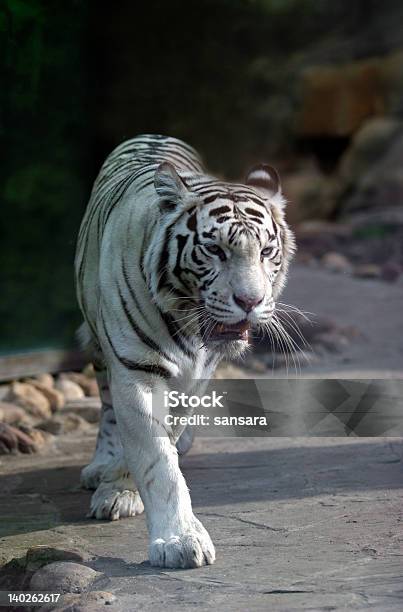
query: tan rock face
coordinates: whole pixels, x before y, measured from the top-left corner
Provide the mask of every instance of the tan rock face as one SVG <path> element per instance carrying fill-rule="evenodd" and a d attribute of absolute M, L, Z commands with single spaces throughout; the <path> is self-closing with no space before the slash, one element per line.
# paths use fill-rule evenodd
<path fill-rule="evenodd" d="M 82 374 L 89 378 L 95 378 L 95 371 L 92 363 L 90 363 L 86 365 L 82 372 Z"/>
<path fill-rule="evenodd" d="M 12 403 L 0 401 L 0 421 L 8 424 L 13 425 L 20 423 L 32 424 L 32 419 L 23 408 Z"/>
<path fill-rule="evenodd" d="M 42 418 L 49 418 L 52 413 L 49 400 L 37 389 L 32 385 L 28 383 L 14 382 L 11 386 L 9 397 L 11 401 L 24 408 L 30 414 L 35 417 Z"/>
<path fill-rule="evenodd" d="M 240 379 L 249 378 L 249 374 L 242 369 L 232 364 L 223 362 L 216 370 L 214 378 L 217 379 Z"/>
<path fill-rule="evenodd" d="M 36 376 L 35 380 L 42 385 L 49 388 L 53 388 L 54 386 L 54 379 L 52 375 L 48 373 L 44 373 L 37 376 Z"/>
<path fill-rule="evenodd" d="M 91 591 L 81 594 L 67 593 L 60 598 L 57 609 L 58 612 L 98 612 L 104 609 L 105 606 L 109 606 L 117 600 L 116 596 L 109 592 L 103 591 Z M 38 612 L 45 612 L 45 608 L 41 608 Z"/>
<path fill-rule="evenodd" d="M 32 380 L 27 381 L 45 396 L 49 401 L 52 412 L 54 412 L 63 408 L 65 404 L 65 398 L 63 394 L 60 390 L 54 388 L 35 379 L 30 379 Z"/>
<path fill-rule="evenodd" d="M 379 278 L 381 274 L 381 270 L 379 266 L 375 264 L 364 264 L 354 267 L 354 276 L 361 278 L 369 278 L 367 279 L 375 278 Z"/>
<path fill-rule="evenodd" d="M 20 429 L 4 423 L 0 423 L 0 455 L 18 452 L 27 453 L 34 453 L 37 449 L 34 440 L 26 433 Z"/>
<path fill-rule="evenodd" d="M 44 591 L 64 593 L 82 593 L 90 589 L 91 585 L 95 582 L 96 579 L 102 576 L 99 572 L 78 563 L 67 561 L 57 561 L 49 564 L 43 567 L 36 572 L 31 579 L 30 585 L 30 589 L 36 591 Z"/>
<path fill-rule="evenodd" d="M 326 350 L 334 353 L 341 352 L 349 345 L 349 341 L 345 336 L 338 333 L 327 333 L 318 334 L 315 339 L 316 348 L 321 347 L 325 348 Z"/>
<path fill-rule="evenodd" d="M 289 204 L 287 207 L 287 219 L 291 224 L 299 222 L 306 219 L 325 219 L 332 213 L 335 207 L 335 200 L 333 196 L 334 185 L 332 180 L 328 177 L 323 176 L 315 167 L 308 167 L 283 177 L 283 190 Z"/>
<path fill-rule="evenodd" d="M 64 396 L 66 401 L 75 400 L 80 399 L 84 397 L 84 392 L 80 385 L 67 378 L 63 375 L 57 380 L 56 385 L 56 389 L 62 392 Z"/>
<path fill-rule="evenodd" d="M 338 65 L 318 66 L 307 69 L 302 75 L 301 86 L 301 111 L 297 120 L 297 132 L 302 137 L 341 137 L 350 136 L 370 117 L 396 112 L 396 99 L 400 97 L 402 91 L 403 53 L 399 52 L 383 58 L 375 58 Z"/>
<path fill-rule="evenodd" d="M 39 430 L 38 428 L 26 425 L 20 425 L 19 429 L 31 439 L 33 443 L 35 448 L 35 452 L 38 452 L 44 449 L 48 444 L 52 442 L 53 437 L 50 433 Z"/>
<path fill-rule="evenodd" d="M 352 267 L 348 259 L 343 255 L 339 253 L 335 252 L 327 252 L 322 258 L 322 263 L 325 268 L 333 272 L 338 273 L 348 273 L 352 271 Z"/>
<path fill-rule="evenodd" d="M 302 83 L 302 108 L 298 123 L 298 131 L 301 136 L 310 137 L 341 137 L 351 135 L 368 118 L 377 114 L 383 113 L 385 109 L 385 102 L 379 92 L 378 81 L 378 71 L 376 62 L 366 61 L 337 67 L 327 66 L 310 68 L 304 73 Z"/>
<path fill-rule="evenodd" d="M 403 197 L 403 169 L 402 165 L 403 151 L 403 122 L 388 130 L 385 123 L 382 134 L 379 124 L 377 133 L 373 124 L 370 130 L 361 129 L 367 134 L 365 140 L 362 133 L 357 135 L 358 144 L 354 142 L 350 152 L 348 150 L 343 158 L 341 166 L 343 172 L 342 177 L 345 182 L 341 181 L 341 191 L 339 197 L 339 205 L 341 210 L 347 214 L 372 211 L 373 213 L 378 212 L 378 222 L 382 220 L 388 224 L 401 224 L 402 217 L 401 213 Z"/>
<path fill-rule="evenodd" d="M 401 122 L 391 118 L 385 117 L 377 117 L 366 121 L 360 129 L 355 134 L 350 145 L 347 150 L 343 155 L 340 161 L 339 173 L 340 179 L 345 189 L 349 188 L 356 183 L 359 178 L 366 172 L 371 164 L 375 162 L 387 151 L 395 137 L 401 132 L 403 127 Z"/>
<path fill-rule="evenodd" d="M 97 383 L 95 378 L 91 378 L 87 376 L 82 373 L 71 372 L 62 375 L 61 377 L 72 381 L 80 386 L 84 392 L 86 396 L 99 396 L 99 391 Z"/>
<path fill-rule="evenodd" d="M 10 391 L 10 385 L 6 385 L 0 385 L 0 401 L 6 400 L 9 395 Z"/>
<path fill-rule="evenodd" d="M 57 414 L 51 419 L 44 421 L 37 426 L 42 430 L 49 432 L 55 435 L 59 435 L 71 433 L 77 431 L 84 431 L 89 428 L 87 421 L 77 414 L 71 413 L 67 413 L 63 414 Z"/>
<path fill-rule="evenodd" d="M 63 561 L 86 562 L 91 556 L 86 554 L 84 551 L 80 551 L 76 549 L 58 549 L 43 545 L 39 545 L 29 548 L 26 554 L 26 569 L 29 571 L 35 571 L 40 568 L 53 562 L 59 561 Z"/>
<path fill-rule="evenodd" d="M 101 402 L 99 398 L 93 397 L 86 397 L 79 400 L 75 400 L 69 401 L 66 405 L 64 409 L 65 412 L 73 413 L 83 418 L 90 423 L 96 423 L 99 421 L 101 412 Z"/>
<path fill-rule="evenodd" d="M 395 282 L 403 272 L 403 267 L 393 262 L 388 262 L 382 267 L 381 274 L 382 279 L 388 282 Z"/>

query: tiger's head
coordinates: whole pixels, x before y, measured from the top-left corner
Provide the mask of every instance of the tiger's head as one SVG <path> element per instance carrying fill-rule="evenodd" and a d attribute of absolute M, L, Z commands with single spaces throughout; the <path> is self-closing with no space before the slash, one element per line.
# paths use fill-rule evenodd
<path fill-rule="evenodd" d="M 199 334 L 206 345 L 244 348 L 249 340 L 251 329 L 267 327 L 275 312 L 276 300 L 284 285 L 288 266 L 294 250 L 294 238 L 284 219 L 284 201 L 277 172 L 268 165 L 256 165 L 247 175 L 245 185 L 222 182 L 212 177 L 177 172 L 172 163 L 162 162 L 155 173 L 155 186 L 161 211 L 156 239 L 153 243 L 151 257 L 151 289 L 155 300 L 162 310 L 171 314 L 184 334 Z"/>

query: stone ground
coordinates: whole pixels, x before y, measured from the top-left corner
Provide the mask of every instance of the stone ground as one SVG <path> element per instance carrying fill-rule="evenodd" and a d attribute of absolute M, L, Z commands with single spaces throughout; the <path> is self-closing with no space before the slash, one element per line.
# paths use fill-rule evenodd
<path fill-rule="evenodd" d="M 402 324 L 403 298 L 403 277 L 395 284 L 369 279 L 356 279 L 347 274 L 333 274 L 323 270 L 295 264 L 291 269 L 287 286 L 281 300 L 317 315 L 328 317 L 345 326 L 351 326 L 360 333 L 341 353 L 329 353 L 310 363 L 305 363 L 301 371 L 304 376 L 375 378 L 403 378 L 403 336 L 400 332 Z"/>
<path fill-rule="evenodd" d="M 191 451 L 182 462 L 196 512 L 209 530 L 217 549 L 216 565 L 194 570 L 159 570 L 148 565 L 145 516 L 112 523 L 85 519 L 91 494 L 78 488 L 79 474 L 91 455 L 95 433 L 93 426 L 84 432 L 57 437 L 51 454 L 5 456 L 0 459 L 1 484 L 0 525 L 0 563 L 24 555 L 29 547 L 42 544 L 58 548 L 77 548 L 88 554 L 88 564 L 105 575 L 97 587 L 117 596 L 110 610 L 196 610 L 219 609 L 224 611 L 265 610 L 283 611 L 304 610 L 349 610 L 402 611 L 403 605 L 402 438 L 313 438 L 197 439 Z M 362 336 L 340 353 L 330 353 L 302 370 L 305 376 L 402 378 L 403 342 L 400 332 L 403 285 L 356 279 L 295 265 L 284 301 L 360 328 Z"/>
<path fill-rule="evenodd" d="M 276 610 L 354 610 L 399 611 L 403 610 L 402 440 L 394 438 L 362 439 L 322 438 L 221 439 L 197 440 L 191 452 L 183 461 L 183 469 L 191 490 L 195 511 L 209 530 L 216 545 L 217 559 L 215 565 L 195 570 L 163 570 L 151 568 L 146 561 L 147 537 L 144 516 L 113 522 L 100 522 L 83 518 L 90 494 L 77 488 L 80 468 L 88 460 L 93 440 L 89 435 L 84 442 L 67 436 L 59 439 L 50 465 L 49 458 L 21 456 L 13 460 L 2 482 L 2 535 L 0 543 L 3 559 L 23 555 L 29 546 L 43 544 L 57 548 L 74 547 L 91 554 L 89 565 L 106 575 L 99 587 L 116 595 L 117 599 L 110 609 L 123 610 Z"/>

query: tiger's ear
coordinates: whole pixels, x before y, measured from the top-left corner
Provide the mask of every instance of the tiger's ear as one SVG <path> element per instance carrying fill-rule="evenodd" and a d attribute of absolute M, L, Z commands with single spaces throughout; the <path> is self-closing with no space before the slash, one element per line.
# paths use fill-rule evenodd
<path fill-rule="evenodd" d="M 281 187 L 279 175 L 274 168 L 266 164 L 260 164 L 253 167 L 248 173 L 246 177 L 246 184 L 256 188 L 269 197 L 273 197 L 281 192 Z"/>
<path fill-rule="evenodd" d="M 188 188 L 184 180 L 180 177 L 175 168 L 171 163 L 165 161 L 159 165 L 155 173 L 154 182 L 155 188 L 160 199 L 160 205 L 161 209 L 166 211 L 175 209 L 179 205 L 182 200 L 184 195 L 188 192 Z"/>

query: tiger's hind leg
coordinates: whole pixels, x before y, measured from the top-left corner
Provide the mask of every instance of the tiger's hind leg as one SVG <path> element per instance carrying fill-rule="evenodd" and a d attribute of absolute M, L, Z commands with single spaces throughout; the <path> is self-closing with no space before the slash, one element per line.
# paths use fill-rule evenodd
<path fill-rule="evenodd" d="M 115 416 L 110 395 L 106 369 L 101 369 L 96 371 L 96 376 L 102 402 L 101 415 L 95 451 L 92 462 L 81 471 L 81 483 L 84 488 L 91 489 L 96 489 L 100 483 L 102 475 L 105 469 L 109 464 L 114 463 L 117 458 L 122 455 L 122 447 L 117 429 Z"/>
<path fill-rule="evenodd" d="M 117 427 L 108 381 L 106 368 L 97 368 L 97 378 L 102 404 L 102 411 L 95 452 L 92 461 L 81 471 L 81 485 L 88 489 L 96 489 L 91 499 L 90 516 L 97 519 L 105 519 L 114 520 L 142 513 L 144 508 L 139 494 L 127 467 Z"/>
<path fill-rule="evenodd" d="M 101 475 L 100 483 L 92 496 L 91 500 L 89 516 L 98 519 L 116 520 L 141 514 L 144 510 L 143 504 L 134 482 L 127 468 L 123 455 L 122 455 L 113 462 L 106 466 Z"/>

